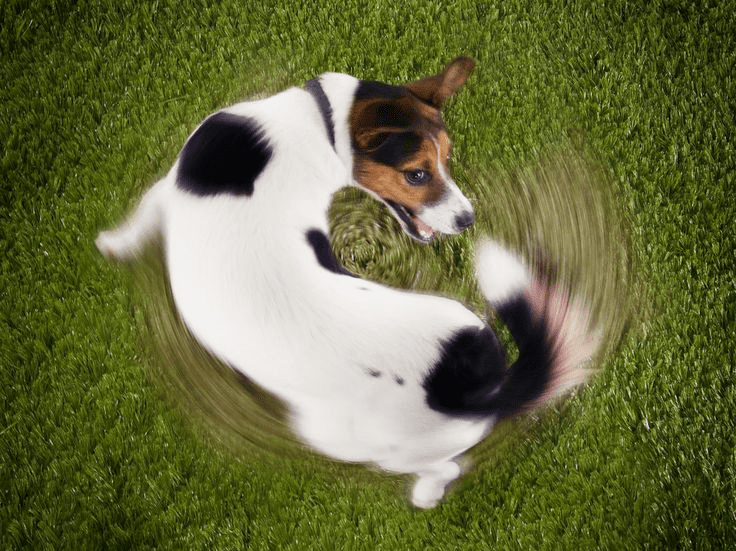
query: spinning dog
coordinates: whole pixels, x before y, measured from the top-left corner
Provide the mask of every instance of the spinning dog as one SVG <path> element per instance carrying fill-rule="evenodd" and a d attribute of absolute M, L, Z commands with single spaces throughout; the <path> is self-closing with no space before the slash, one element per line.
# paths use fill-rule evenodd
<path fill-rule="evenodd" d="M 446 298 L 396 290 L 357 278 L 339 265 L 329 244 L 327 212 L 334 191 L 355 184 L 383 202 L 411 238 L 426 243 L 438 233 L 457 234 L 474 222 L 473 208 L 450 177 L 448 165 L 451 143 L 441 116 L 441 104 L 466 82 L 474 62 L 457 57 L 440 74 L 401 86 L 359 80 L 349 75 L 329 73 L 307 83 L 306 89 L 291 88 L 265 99 L 237 104 L 211 115 L 190 135 L 170 172 L 144 195 L 132 217 L 119 228 L 98 234 L 97 247 L 107 257 L 122 260 L 134 258 L 153 237 L 161 237 L 175 306 L 192 334 L 209 351 L 288 404 L 294 431 L 312 448 L 339 460 L 372 463 L 389 471 L 416 475 L 410 500 L 420 508 L 433 507 L 461 471 L 454 459 L 484 438 L 496 421 L 539 404 L 586 378 L 580 364 L 596 350 L 583 306 L 569 299 L 562 289 L 531 274 L 518 259 L 492 242 L 478 247 L 476 267 L 481 289 L 507 325 L 521 352 L 511 367 L 493 330 L 462 304 Z"/>

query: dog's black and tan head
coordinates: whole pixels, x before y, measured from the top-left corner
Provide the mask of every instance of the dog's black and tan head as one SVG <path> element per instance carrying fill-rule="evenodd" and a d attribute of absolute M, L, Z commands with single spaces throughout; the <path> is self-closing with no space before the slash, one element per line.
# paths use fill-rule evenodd
<path fill-rule="evenodd" d="M 458 233 L 473 223 L 474 215 L 469 201 L 459 190 L 449 174 L 449 164 L 451 141 L 442 120 L 441 108 L 446 99 L 461 87 L 467 79 L 473 67 L 473 61 L 460 56 L 452 61 L 442 73 L 401 86 L 395 86 L 369 81 L 361 81 L 358 86 L 349 120 L 352 145 L 354 151 L 353 176 L 356 182 L 385 203 L 407 234 L 417 240 L 427 242 L 433 239 L 436 232 L 451 234 Z"/>

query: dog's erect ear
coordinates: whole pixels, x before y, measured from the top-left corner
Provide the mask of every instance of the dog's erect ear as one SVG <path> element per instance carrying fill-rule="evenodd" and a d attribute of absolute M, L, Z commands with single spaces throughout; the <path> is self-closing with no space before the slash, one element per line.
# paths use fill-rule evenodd
<path fill-rule="evenodd" d="M 448 65 L 442 73 L 410 83 L 405 86 L 412 94 L 421 100 L 439 109 L 446 99 L 458 90 L 465 82 L 469 76 L 474 65 L 474 61 L 467 57 L 457 57 Z"/>

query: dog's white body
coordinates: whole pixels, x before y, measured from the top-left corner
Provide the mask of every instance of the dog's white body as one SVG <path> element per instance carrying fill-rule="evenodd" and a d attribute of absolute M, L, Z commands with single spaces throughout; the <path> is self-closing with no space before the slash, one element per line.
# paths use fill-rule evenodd
<path fill-rule="evenodd" d="M 334 113 L 335 148 L 328 141 L 321 113 L 311 94 L 295 87 L 266 99 L 236 105 L 224 111 L 257 119 L 274 151 L 272 157 L 258 177 L 251 197 L 223 194 L 203 197 L 183 191 L 176 185 L 178 160 L 168 175 L 147 192 L 132 220 L 116 231 L 101 233 L 96 245 L 110 257 L 129 258 L 156 234 L 162 236 L 171 286 L 178 311 L 193 335 L 211 352 L 290 405 L 295 430 L 308 445 L 332 457 L 348 461 L 373 463 L 388 471 L 417 474 L 411 501 L 420 508 L 433 506 L 460 471 L 453 459 L 484 438 L 496 420 L 496 415 L 451 415 L 430 408 L 424 383 L 430 369 L 440 361 L 444 345 L 453 333 L 469 327 L 484 329 L 485 323 L 457 301 L 401 291 L 325 269 L 304 237 L 312 228 L 328 234 L 327 211 L 334 191 L 353 183 L 352 150 L 347 122 L 358 79 L 345 75 L 325 74 L 320 81 Z M 509 254 L 491 245 L 486 250 L 481 285 L 490 292 L 506 285 L 492 301 L 499 303 L 528 285 L 526 270 Z M 434 209 L 452 217 L 469 203 L 458 191 Z M 492 273 L 495 262 L 508 266 L 504 273 Z M 431 215 L 438 220 L 444 216 L 439 212 Z"/>

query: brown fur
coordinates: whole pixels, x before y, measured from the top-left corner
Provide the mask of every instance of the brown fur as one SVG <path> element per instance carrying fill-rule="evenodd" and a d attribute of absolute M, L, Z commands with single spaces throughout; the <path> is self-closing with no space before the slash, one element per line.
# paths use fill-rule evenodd
<path fill-rule="evenodd" d="M 445 192 L 446 183 L 437 168 L 440 160 L 449 175 L 448 165 L 451 143 L 443 122 L 440 109 L 443 102 L 465 82 L 473 66 L 472 60 L 460 57 L 450 63 L 444 72 L 403 86 L 404 95 L 396 98 L 370 98 L 356 101 L 350 116 L 351 139 L 355 149 L 354 164 L 354 177 L 361 185 L 385 200 L 393 201 L 416 213 L 424 206 L 439 201 Z M 394 166 L 374 161 L 371 156 L 391 133 L 399 133 L 409 131 L 419 134 L 423 140 L 417 152 Z M 404 172 L 420 168 L 431 174 L 431 179 L 421 186 L 407 183 Z M 440 145 L 439 159 L 436 143 Z"/>
<path fill-rule="evenodd" d="M 450 63 L 443 73 L 408 84 L 406 87 L 410 92 L 423 101 L 438 108 L 443 104 L 445 100 L 459 89 L 467 79 L 473 67 L 474 63 L 471 59 L 463 57 L 458 57 Z"/>
<path fill-rule="evenodd" d="M 425 136 L 419 152 L 407 161 L 395 167 L 382 164 L 365 157 L 356 162 L 355 171 L 355 177 L 365 187 L 384 199 L 390 200 L 400 204 L 416 212 L 426 205 L 439 201 L 444 193 L 445 183 L 436 170 L 438 159 L 437 147 L 429 136 Z M 422 169 L 432 174 L 432 179 L 425 184 L 418 186 L 413 186 L 407 183 L 404 176 L 404 172 L 412 169 Z M 439 142 L 449 143 L 449 137 Z M 446 157 L 442 162 L 447 166 Z M 441 130 L 442 135 L 447 136 L 445 132 Z M 449 149 L 446 145 L 445 150 Z"/>

